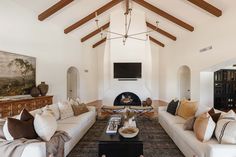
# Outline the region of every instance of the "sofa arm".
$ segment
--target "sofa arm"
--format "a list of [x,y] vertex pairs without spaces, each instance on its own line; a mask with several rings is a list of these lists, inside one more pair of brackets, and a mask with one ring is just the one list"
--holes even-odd
[[96,107],[92,106],[87,106],[88,110],[91,111],[96,112]]
[[22,154],[21,157],[46,157],[46,143],[44,142],[39,142],[35,143],[32,143],[26,146],[25,149],[24,149]]
[[236,157],[236,145],[224,144],[210,144],[212,145],[208,145],[208,153],[210,154],[207,154],[207,157]]
[[162,106],[158,107],[158,109],[159,113],[161,111],[166,111],[167,110],[167,106]]

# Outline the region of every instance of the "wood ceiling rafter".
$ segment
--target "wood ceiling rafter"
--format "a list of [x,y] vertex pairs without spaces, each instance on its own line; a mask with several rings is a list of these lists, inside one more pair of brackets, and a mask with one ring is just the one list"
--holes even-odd
[[93,45],[92,47],[95,48],[105,42],[107,38],[104,38],[102,39]]
[[107,23],[100,28],[99,28],[92,32],[82,38],[81,37],[81,42],[84,42],[89,39],[101,32],[101,28],[103,30],[107,29],[110,25],[110,22]]
[[[164,46],[166,45],[156,39],[150,36],[149,37],[150,41],[151,41],[158,45],[162,47],[166,47]],[[95,48],[100,45],[106,41],[106,38],[104,38],[102,39],[93,45],[92,47]]]
[[150,41],[151,41],[158,45],[162,47],[165,47],[165,45],[161,42],[154,38],[150,36],[149,37]]
[[45,11],[43,12],[39,15],[38,16],[38,20],[42,21],[44,20],[55,13],[69,4],[75,0],[60,0],[60,1],[49,8]]
[[186,0],[197,6],[208,12],[217,17],[220,17],[222,15],[222,11],[209,3],[203,0]]
[[178,39],[173,35],[158,27],[157,29],[155,28],[157,27],[152,24],[148,22],[146,22],[147,26],[148,27],[163,35],[175,41]]
[[124,0],[113,0],[111,1],[100,8],[93,12],[87,16],[83,18],[75,23],[71,25],[64,30],[65,35],[66,34],[76,29],[89,21],[96,17],[96,14],[99,15],[103,13],[111,8],[116,5],[123,1]]
[[192,32],[193,30],[194,32],[194,27],[189,24],[188,24],[185,22],[177,18],[162,10],[147,2],[143,0],[132,0],[135,2],[149,10],[156,13],[157,14],[163,17],[176,24]]

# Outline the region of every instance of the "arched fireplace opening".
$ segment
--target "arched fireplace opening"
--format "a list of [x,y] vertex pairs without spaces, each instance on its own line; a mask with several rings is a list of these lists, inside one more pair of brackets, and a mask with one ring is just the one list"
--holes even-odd
[[139,97],[135,94],[131,92],[124,92],[120,94],[119,94],[114,101],[113,105],[116,106],[141,106],[141,101]]

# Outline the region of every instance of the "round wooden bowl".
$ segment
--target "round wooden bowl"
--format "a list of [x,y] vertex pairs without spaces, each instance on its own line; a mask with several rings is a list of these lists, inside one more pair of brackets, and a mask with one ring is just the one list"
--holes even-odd
[[139,134],[139,129],[135,127],[123,127],[118,130],[120,135],[125,138],[132,138],[136,136],[137,136],[138,132]]

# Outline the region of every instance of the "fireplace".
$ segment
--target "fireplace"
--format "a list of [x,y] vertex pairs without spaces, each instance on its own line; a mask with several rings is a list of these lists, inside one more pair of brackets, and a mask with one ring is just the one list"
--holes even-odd
[[131,92],[126,92],[119,94],[114,101],[113,105],[116,106],[141,106],[141,101],[139,97],[135,94]]

